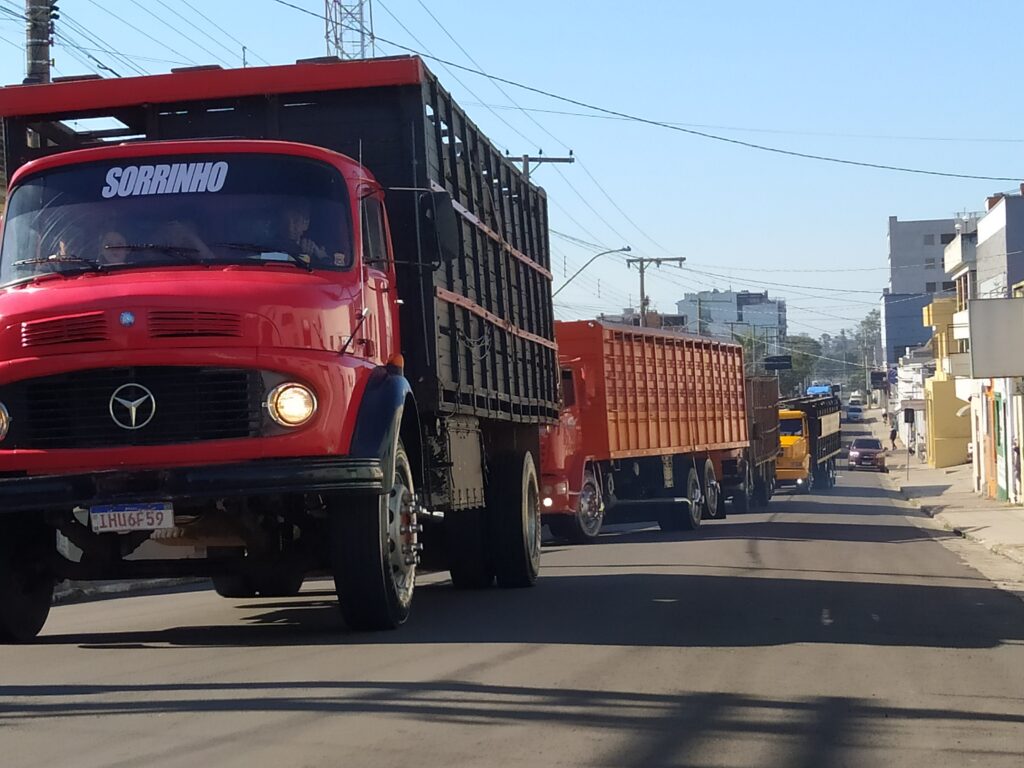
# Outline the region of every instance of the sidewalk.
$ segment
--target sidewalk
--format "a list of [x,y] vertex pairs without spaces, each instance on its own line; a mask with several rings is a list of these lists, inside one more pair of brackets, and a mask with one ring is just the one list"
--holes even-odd
[[[979,542],[992,551],[1024,565],[1024,508],[985,498],[973,492],[972,466],[968,464],[942,469],[933,469],[915,456],[909,456],[910,468],[908,481],[906,449],[902,447],[886,455],[890,472],[884,479],[905,498],[948,529],[966,538]],[[879,419],[870,425],[874,434],[888,446],[888,427]]]

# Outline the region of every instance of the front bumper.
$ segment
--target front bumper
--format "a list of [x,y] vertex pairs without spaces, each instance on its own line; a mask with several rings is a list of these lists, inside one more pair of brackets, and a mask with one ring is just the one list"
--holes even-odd
[[795,484],[798,480],[807,481],[809,474],[804,468],[795,468],[791,469],[776,467],[776,482],[779,484]]
[[384,494],[384,471],[379,459],[340,457],[295,458],[255,460],[241,463],[169,468],[107,471],[84,474],[31,476],[0,478],[0,514],[36,510],[65,509],[103,504],[229,498],[278,494],[347,492],[365,494]]

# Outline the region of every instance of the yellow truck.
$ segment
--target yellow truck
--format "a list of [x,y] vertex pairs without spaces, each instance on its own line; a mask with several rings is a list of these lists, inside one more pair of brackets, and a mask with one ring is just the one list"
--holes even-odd
[[814,395],[783,400],[779,405],[779,423],[781,451],[776,467],[776,485],[794,487],[802,493],[809,493],[812,489],[827,490],[835,485],[836,475],[836,461],[841,449],[841,403],[838,397],[828,395]]

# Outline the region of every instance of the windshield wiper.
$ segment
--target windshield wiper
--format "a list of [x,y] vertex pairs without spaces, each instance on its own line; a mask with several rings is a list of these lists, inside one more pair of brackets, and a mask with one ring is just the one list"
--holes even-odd
[[104,266],[98,261],[82,257],[72,254],[52,254],[46,257],[38,257],[19,260],[12,263],[14,267],[30,266],[34,265],[58,263],[70,263],[83,265],[90,269],[101,270]]
[[154,251],[171,256],[178,257],[191,263],[200,264],[205,263],[202,259],[196,256],[200,251],[196,248],[192,247],[150,243],[144,243],[140,244],[110,245],[105,245],[103,249],[112,250],[125,250],[133,252],[144,251]]
[[[265,253],[281,253],[289,257],[290,262],[312,273],[313,269],[311,261],[305,259],[299,254],[284,250],[276,247],[244,242],[223,242],[221,243],[214,243],[212,247],[220,247],[248,252],[258,256]],[[276,260],[261,259],[260,262],[265,264],[276,263],[284,263]]]

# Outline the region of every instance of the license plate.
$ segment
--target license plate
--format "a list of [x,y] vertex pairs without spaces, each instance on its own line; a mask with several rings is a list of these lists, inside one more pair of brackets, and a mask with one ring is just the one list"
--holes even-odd
[[90,508],[90,520],[92,529],[95,533],[140,531],[173,528],[174,522],[173,505],[169,502],[159,502],[155,503],[121,504],[95,506]]

